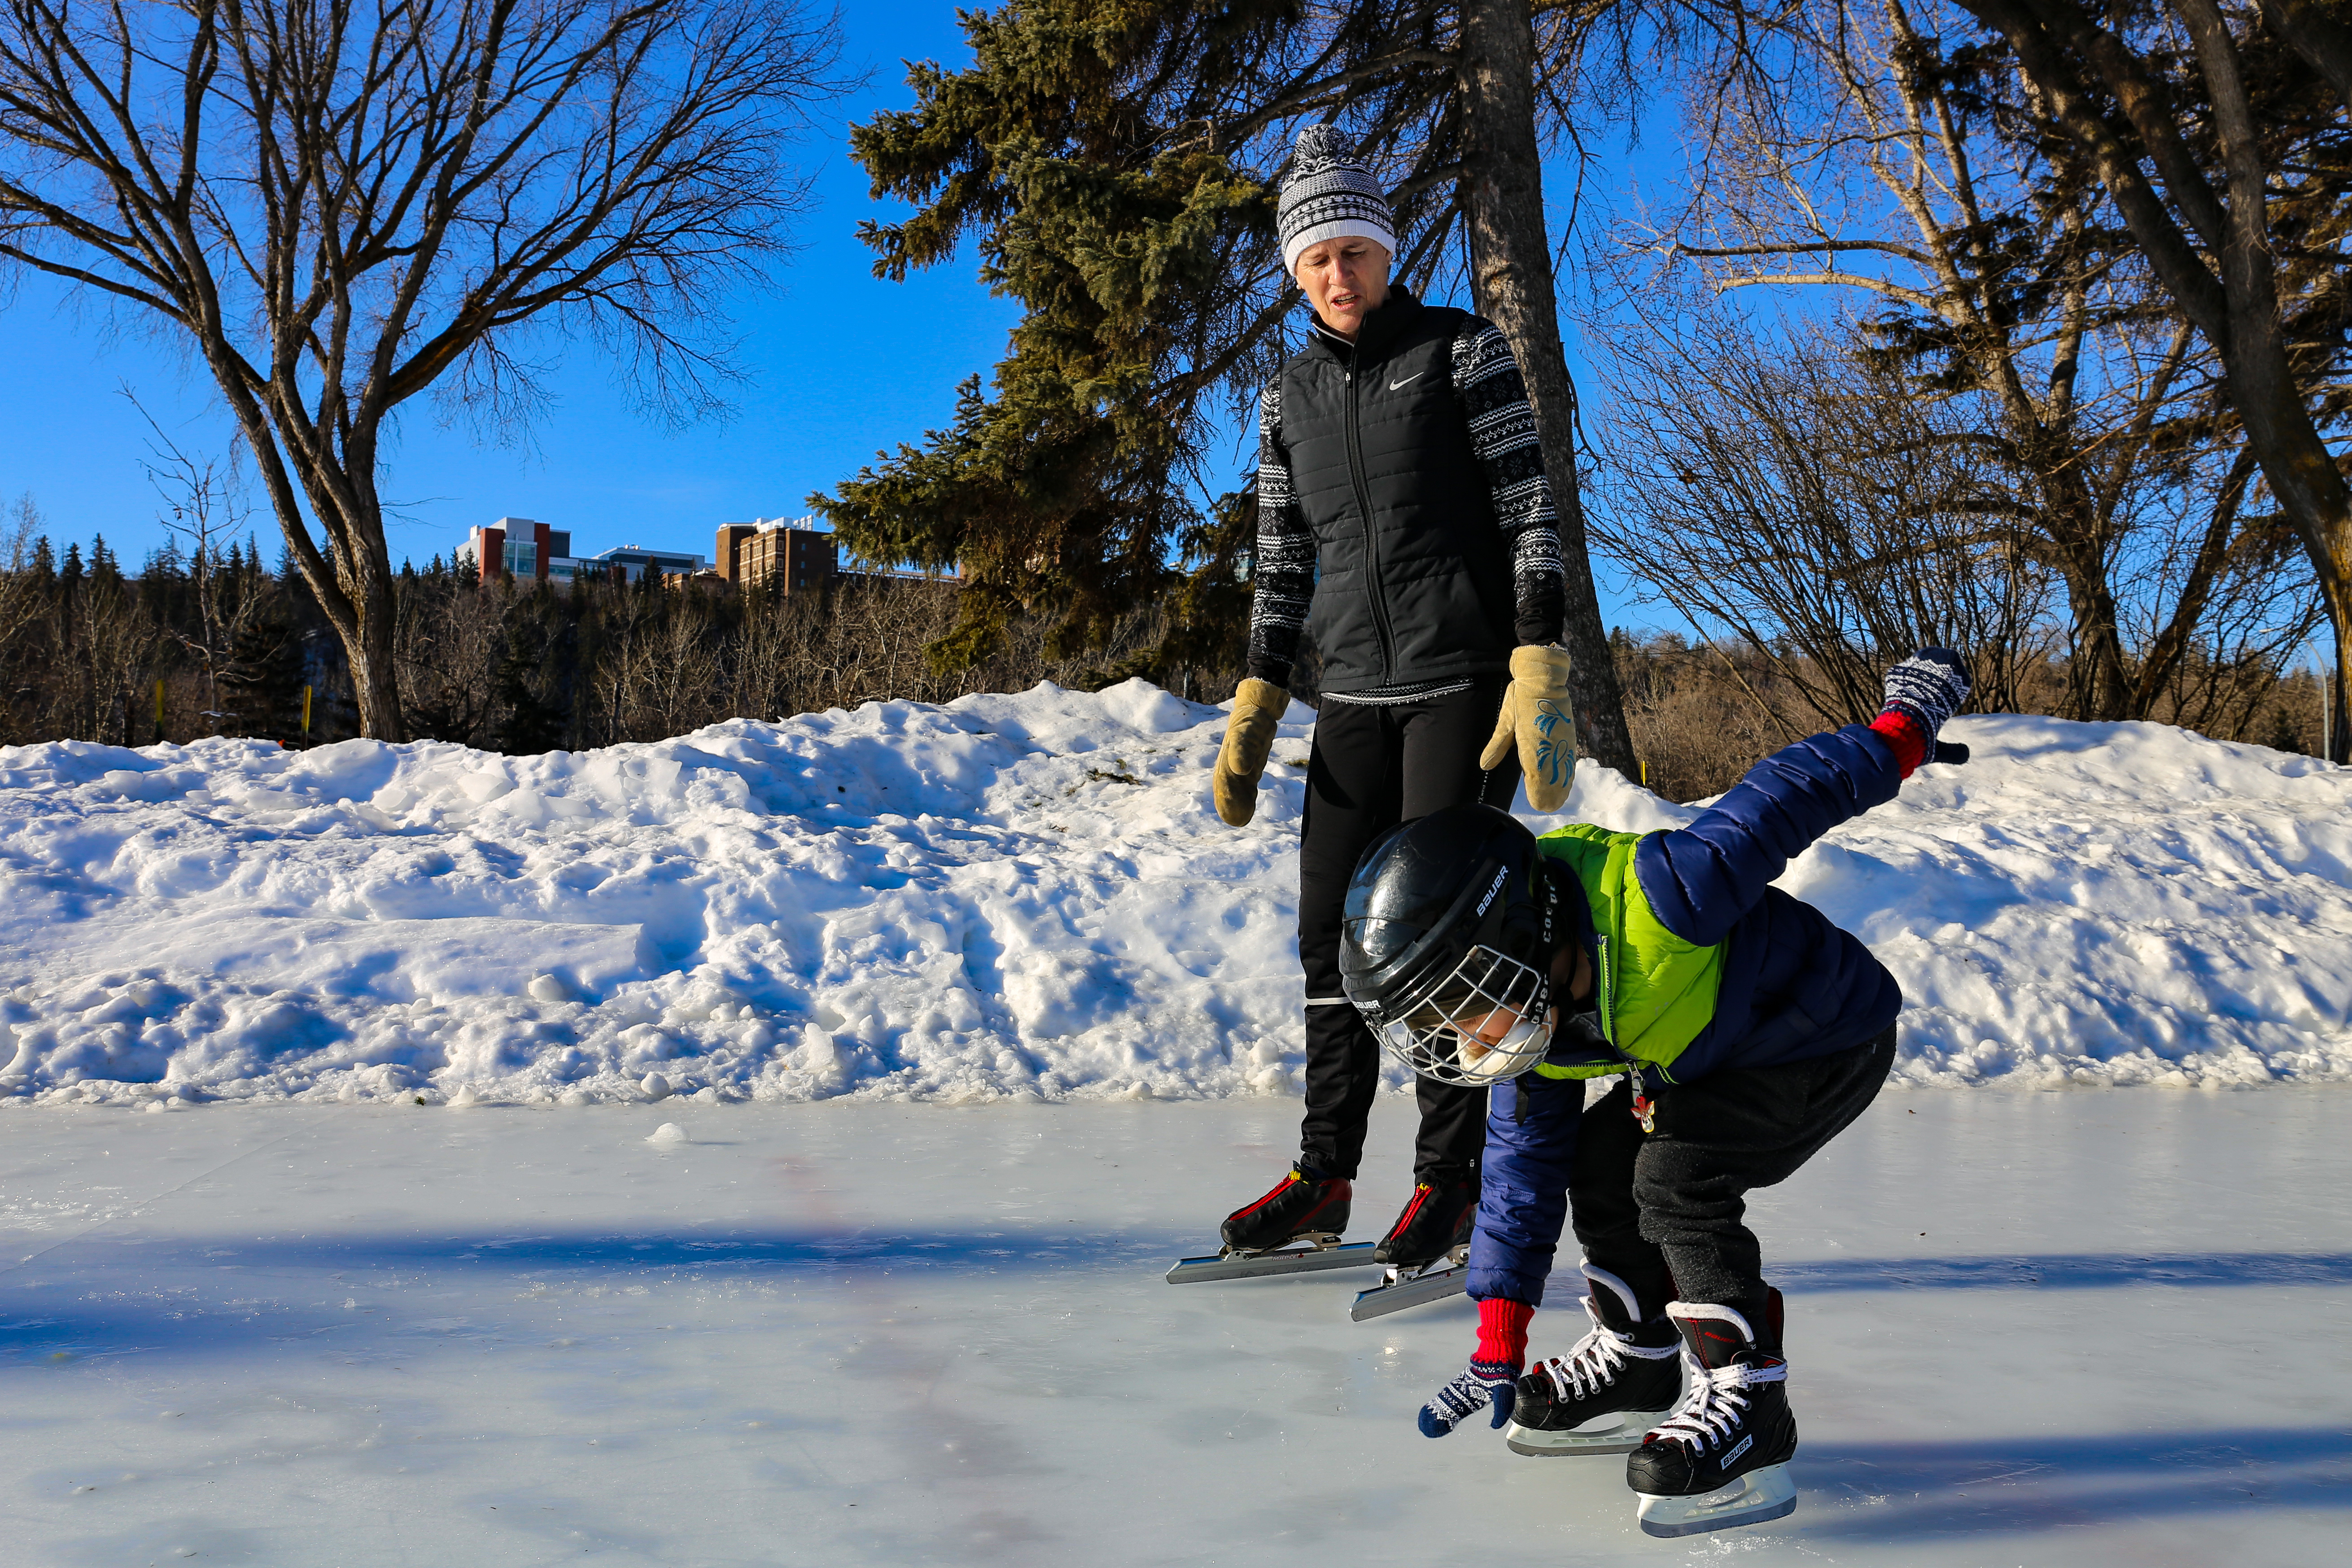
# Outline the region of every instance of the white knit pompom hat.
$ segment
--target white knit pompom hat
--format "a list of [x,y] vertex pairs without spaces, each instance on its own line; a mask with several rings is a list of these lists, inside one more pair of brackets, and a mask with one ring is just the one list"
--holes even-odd
[[1365,163],[1356,157],[1345,134],[1336,126],[1319,123],[1302,130],[1297,138],[1292,167],[1278,196],[1277,225],[1286,270],[1295,272],[1297,258],[1307,247],[1336,237],[1355,237],[1374,240],[1393,256],[1399,249],[1391,210],[1378,181]]

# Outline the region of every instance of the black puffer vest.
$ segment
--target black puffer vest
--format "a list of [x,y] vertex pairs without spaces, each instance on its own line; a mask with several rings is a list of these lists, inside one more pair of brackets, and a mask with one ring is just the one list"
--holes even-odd
[[1281,369],[1280,433],[1300,514],[1317,539],[1318,574],[1308,626],[1323,661],[1322,689],[1343,693],[1506,669],[1515,638],[1512,565],[1452,376],[1451,343],[1468,317],[1462,310],[1425,305],[1400,287],[1366,320],[1351,353],[1321,331]]

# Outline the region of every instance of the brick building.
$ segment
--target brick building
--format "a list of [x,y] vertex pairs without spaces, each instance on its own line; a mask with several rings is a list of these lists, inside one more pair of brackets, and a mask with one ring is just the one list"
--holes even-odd
[[721,577],[743,590],[771,584],[785,595],[820,590],[839,573],[837,542],[832,533],[776,521],[723,525],[716,532],[717,570]]
[[572,567],[570,531],[555,529],[530,519],[503,517],[488,526],[470,529],[467,542],[455,554],[460,568],[473,567],[480,582],[488,583],[503,576],[568,580],[574,574],[558,567]]

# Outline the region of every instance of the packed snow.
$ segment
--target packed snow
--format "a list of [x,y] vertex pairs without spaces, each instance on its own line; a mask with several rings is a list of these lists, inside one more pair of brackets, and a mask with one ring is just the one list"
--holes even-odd
[[[442,743],[348,742],[299,752],[232,739],[131,750],[73,742],[0,750],[0,1105],[301,1099],[463,1104],[693,1100],[1180,1099],[1291,1094],[1302,1059],[1293,862],[1313,713],[1295,707],[1276,744],[1255,823],[1236,831],[1216,820],[1208,784],[1224,714],[1135,680],[1093,694],[1054,689],[720,725],[662,742],[516,758]],[[1955,721],[1973,762],[1923,770],[1897,801],[1837,830],[1791,867],[1782,884],[1868,941],[1906,989],[1901,1081],[1922,1084],[2231,1084],[2352,1076],[2352,769],[2158,726],[1990,716]],[[1647,831],[1695,815],[1589,763],[1562,816]]]

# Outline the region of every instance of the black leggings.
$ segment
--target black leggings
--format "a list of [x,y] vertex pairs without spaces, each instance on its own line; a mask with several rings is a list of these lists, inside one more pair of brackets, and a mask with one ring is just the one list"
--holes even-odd
[[[1326,1174],[1353,1178],[1358,1171],[1370,1107],[1379,1086],[1381,1052],[1375,1037],[1341,990],[1339,968],[1341,911],[1347,884],[1369,842],[1394,825],[1452,805],[1478,801],[1507,809],[1518,780],[1516,754],[1492,773],[1478,768],[1477,757],[1492,733],[1507,676],[1477,677],[1470,689],[1452,695],[1392,705],[1351,704],[1326,699],[1318,712],[1308,777],[1300,853],[1299,946],[1307,992],[1306,1110],[1301,1136],[1301,1162]],[[1486,1090],[1416,1079],[1422,1120],[1415,1156],[1416,1180],[1474,1171],[1483,1150]]]
[[1896,1029],[1892,1026],[1869,1043],[1830,1056],[1768,1068],[1719,1070],[1693,1084],[1658,1087],[1651,1135],[1632,1116],[1632,1082],[1623,1079],[1581,1116],[1570,1192],[1573,1229],[1589,1260],[1628,1282],[1646,1316],[1657,1314],[1670,1299],[1735,1306],[1762,1332],[1766,1331],[1759,1242],[1743,1222],[1746,1192],[1784,1180],[1868,1108],[1895,1058]]

